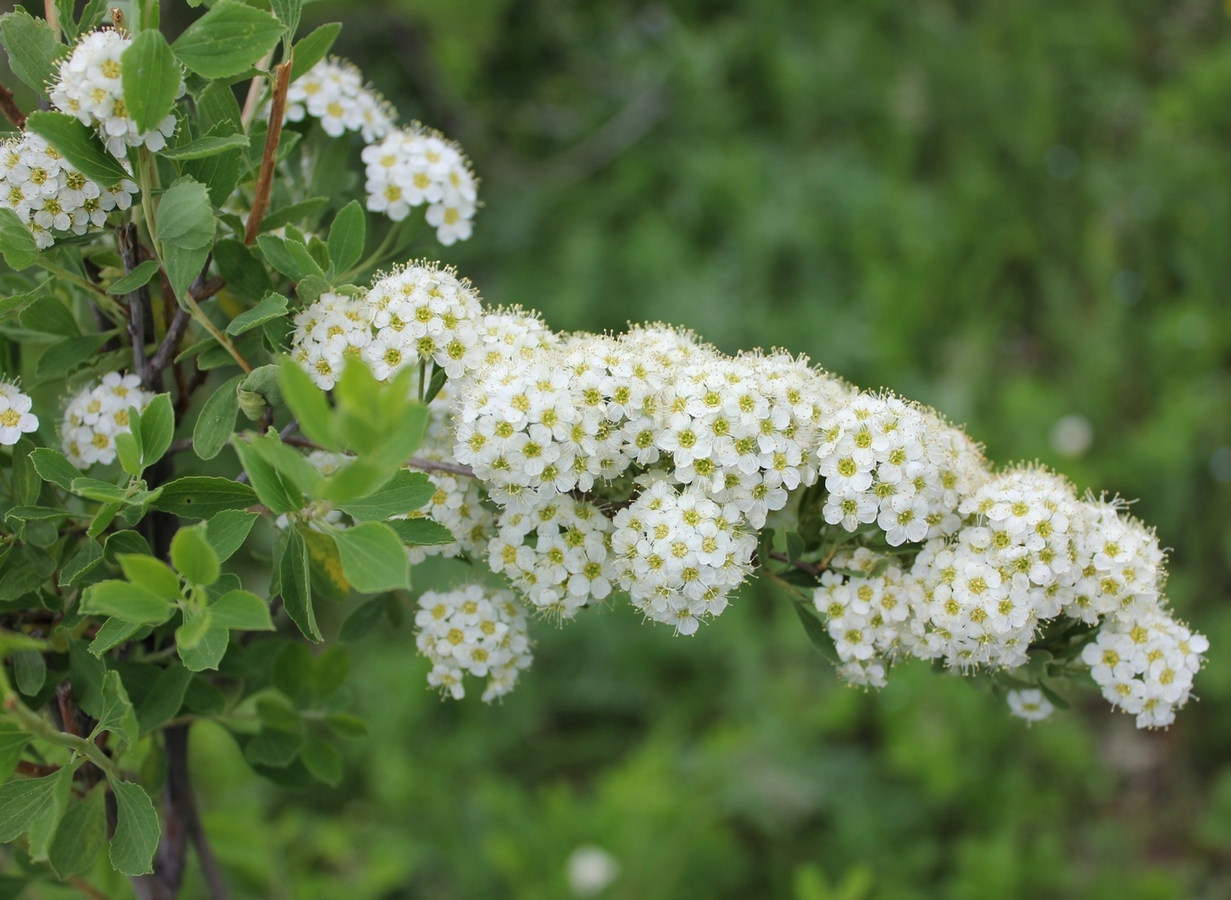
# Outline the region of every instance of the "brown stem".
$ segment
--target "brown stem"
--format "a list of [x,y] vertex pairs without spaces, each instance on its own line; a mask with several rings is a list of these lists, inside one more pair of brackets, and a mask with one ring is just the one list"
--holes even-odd
[[293,59],[289,58],[275,68],[275,80],[262,163],[255,190],[255,194],[245,233],[245,244],[250,245],[254,242],[259,232],[261,223],[269,205],[278,148],[284,120]]
[[22,760],[17,763],[16,771],[21,774],[32,777],[44,777],[59,771],[60,766],[50,765],[44,765]]
[[107,895],[91,885],[78,876],[72,876],[67,879],[67,883],[92,900],[108,900]]
[[147,389],[152,389],[154,383],[174,358],[177,352],[181,341],[191,321],[191,315],[186,309],[178,308],[175,313],[167,332],[154,355],[149,361],[145,380]]
[[[133,374],[137,375],[145,387],[151,387],[150,366],[145,350],[147,316],[150,300],[148,285],[144,285],[128,294],[127,299],[129,314],[127,326],[133,355]],[[126,273],[131,273],[139,264],[138,239],[135,225],[131,223],[117,228],[117,244]]]
[[26,116],[17,105],[13,93],[4,85],[0,83],[0,111],[14,126],[20,130],[24,129]]
[[777,561],[784,562],[813,576],[818,578],[828,568],[825,566],[806,562],[798,559],[792,560],[786,554],[772,550],[768,555],[772,559]]

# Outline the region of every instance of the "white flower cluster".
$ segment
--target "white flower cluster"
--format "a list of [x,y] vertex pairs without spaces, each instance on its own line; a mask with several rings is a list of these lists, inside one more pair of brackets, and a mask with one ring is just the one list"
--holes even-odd
[[572,618],[590,599],[601,600],[609,594],[614,576],[609,556],[612,522],[590,502],[560,496],[527,512],[508,510],[499,519],[497,533],[487,545],[487,563],[493,571],[503,575],[537,607],[560,619]]
[[426,221],[436,229],[437,238],[445,247],[471,236],[473,218],[477,208],[477,182],[468,159],[458,146],[439,133],[415,123],[410,127],[392,131],[384,139],[365,148],[362,155],[366,168],[367,209],[385,214],[394,221],[404,220],[412,209],[427,204]]
[[885,657],[891,659],[913,650],[917,643],[919,626],[911,608],[911,585],[900,568],[866,548],[858,548],[852,553],[837,553],[821,577],[822,586],[814,593],[814,605],[827,617],[827,627],[841,662],[839,671],[844,680],[856,685],[883,687],[886,683]]
[[[835,555],[812,600],[825,619],[842,663],[841,674],[854,684],[884,686],[886,662],[906,655],[939,660],[958,671],[982,667],[1011,670],[1027,663],[1030,643],[1046,621],[1062,616],[1102,626],[1081,656],[1111,703],[1137,715],[1140,728],[1167,725],[1186,700],[1209,641],[1178,623],[1162,605],[1163,555],[1152,532],[1123,514],[1120,505],[1102,500],[1079,501],[1067,480],[1033,466],[996,475],[958,505],[964,526],[954,536],[929,539],[907,569],[865,548]],[[1015,713],[1026,718],[1044,718],[1052,704],[1036,705],[1029,689],[1009,694]]]
[[985,463],[979,448],[959,430],[947,425],[936,415],[893,397],[863,393],[827,416],[820,425],[822,439],[817,451],[820,475],[824,476],[828,495],[823,512],[826,521],[850,531],[874,522],[883,530],[891,547],[951,533],[961,524],[956,512],[960,500],[970,494],[986,477]]
[[0,380],[0,445],[11,446],[17,443],[23,435],[36,431],[39,425],[38,417],[30,412],[32,405],[32,398],[21,391],[17,385],[7,380]]
[[[68,57],[59,64],[59,79],[50,89],[49,98],[57,108],[76,117],[81,123],[95,128],[111,153],[119,159],[125,159],[129,147],[145,147],[153,152],[163,149],[176,127],[175,115],[169,113],[155,130],[144,132],[140,131],[135,121],[128,117],[125,105],[122,78],[122,55],[132,42],[131,38],[111,29],[101,29],[83,37]],[[177,74],[179,82],[175,92],[176,99],[184,94],[185,87],[183,78]]]
[[378,279],[366,293],[352,296],[326,292],[296,316],[291,352],[322,390],[332,390],[348,357],[360,357],[368,363],[377,380],[388,380],[404,368],[429,360],[444,369],[449,377],[457,379],[483,362],[483,343],[478,330],[483,315],[480,302],[469,282],[458,279],[452,270],[416,263]]
[[509,590],[490,591],[479,585],[470,585],[448,592],[426,591],[420,598],[416,619],[418,650],[434,664],[427,681],[458,700],[464,696],[463,678],[467,673],[487,680],[482,699],[487,703],[512,691],[521,670],[529,666],[532,660],[523,609]]
[[618,583],[628,591],[634,606],[655,621],[673,625],[679,634],[693,634],[703,620],[721,613],[726,607],[728,594],[749,576],[756,544],[755,534],[744,522],[739,510],[733,503],[720,504],[695,485],[678,488],[665,479],[657,479],[643,489],[630,506],[616,514],[612,546]]
[[77,467],[86,468],[96,463],[109,464],[116,458],[115,435],[122,433],[131,433],[129,409],[134,407],[143,412],[155,395],[141,388],[140,380],[136,375],[113,372],[103,376],[100,382],[88,384],[68,402],[61,428],[62,446],[66,457]]
[[1104,623],[1095,640],[1083,649],[1082,657],[1108,703],[1136,716],[1137,727],[1165,727],[1173,722],[1176,710],[1184,705],[1190,697],[1194,674],[1201,668],[1203,653],[1209,649],[1208,640],[1177,621],[1159,606],[1132,609],[1125,615],[1113,615]]
[[57,234],[84,234],[91,226],[100,227],[105,224],[108,212],[114,209],[128,209],[139,187],[126,178],[110,189],[104,188],[78,171],[40,136],[27,132],[0,145],[0,207],[12,210],[30,229],[39,248],[44,249],[53,245]]
[[361,72],[351,62],[335,57],[329,57],[318,62],[306,73],[291,84],[287,94],[286,120],[300,122],[308,115],[319,120],[322,128],[331,137],[338,138],[348,131],[360,133],[364,142],[369,144],[386,136],[394,127],[397,114],[380,93],[364,82]]

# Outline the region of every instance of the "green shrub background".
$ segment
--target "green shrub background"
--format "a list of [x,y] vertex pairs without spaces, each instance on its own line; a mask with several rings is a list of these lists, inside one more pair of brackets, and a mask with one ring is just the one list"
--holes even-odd
[[[355,644],[354,704],[374,721],[371,738],[353,743],[343,786],[291,795],[258,781],[224,731],[196,728],[193,759],[208,826],[239,898],[569,898],[565,862],[577,845],[598,844],[617,858],[622,871],[603,898],[1217,898],[1231,895],[1231,97],[1231,34],[1225,9],[1211,0],[978,3],[965,0],[574,2],[555,0],[326,0],[305,10],[305,29],[336,18],[346,24],[335,51],[351,58],[400,109],[461,141],[483,180],[475,238],[440,254],[478,284],[487,302],[537,307],[555,328],[601,330],[651,318],[692,327],[724,350],[782,345],[865,387],[885,387],[934,405],[983,441],[995,461],[1042,460],[1086,486],[1140,499],[1134,508],[1171,548],[1172,604],[1214,644],[1192,703],[1168,732],[1140,733],[1093,695],[1030,730],[998,700],[917,663],[896,669],[880,694],[844,689],[809,643],[784,597],[754,588],[693,639],[645,625],[620,601],[559,630],[539,621],[535,664],[503,705],[443,702],[427,689],[409,627]],[[1074,413],[1090,421],[1094,440],[1083,456],[1060,456],[1050,437],[1055,422]],[[421,587],[466,576],[453,564],[415,570]]]

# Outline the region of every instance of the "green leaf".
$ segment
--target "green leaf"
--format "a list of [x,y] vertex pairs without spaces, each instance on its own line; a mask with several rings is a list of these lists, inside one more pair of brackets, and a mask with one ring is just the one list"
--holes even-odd
[[[264,298],[269,293],[270,283],[264,264],[250,248],[237,239],[219,240],[214,247],[214,258],[221,276],[225,279],[231,292],[244,299],[254,301]],[[234,334],[242,333],[228,328],[228,332]]]
[[327,724],[338,734],[344,737],[359,738],[365,737],[369,732],[369,728],[363,719],[353,714],[341,712],[335,712],[328,715],[326,719]]
[[311,274],[323,278],[324,272],[311,256],[305,245],[296,241],[283,239],[269,234],[260,234],[257,239],[258,246],[271,266],[294,281],[300,281]]
[[129,581],[142,587],[167,600],[177,600],[181,593],[180,579],[166,563],[149,555],[124,553],[117,554],[116,558],[125,576]]
[[43,296],[32,303],[24,310],[19,319],[21,326],[32,331],[63,336],[79,336],[81,331],[73,315],[61,300],[55,297]]
[[198,525],[192,527],[182,528],[176,533],[171,542],[171,560],[176,569],[192,583],[198,585],[208,585],[217,581],[221,573],[219,559],[207,537],[206,526]]
[[233,335],[239,335],[259,326],[268,321],[286,316],[288,309],[288,299],[283,295],[271,292],[257,305],[241,314],[231,321],[227,328],[227,333]]
[[107,289],[108,293],[114,295],[124,295],[132,292],[146,285],[160,269],[160,263],[156,260],[146,260],[140,264],[129,273],[113,282]]
[[378,597],[366,601],[354,610],[344,621],[339,632],[339,640],[346,642],[356,641],[367,635],[379,622],[384,613],[385,607],[385,597]]
[[[241,177],[243,165],[243,150],[231,149],[212,155],[195,159],[184,159],[179,161],[181,173],[190,177],[206,186],[213,208],[221,207],[232,194]],[[220,121],[211,126],[203,139],[230,137],[238,131],[239,109],[235,106],[235,123],[229,120]],[[228,86],[214,82],[203,94],[199,106],[210,96],[229,96],[232,104],[236,103]]]
[[79,640],[72,640],[69,645],[70,677],[74,698],[85,712],[95,718],[101,716],[103,708],[102,687],[107,671],[105,664],[99,659],[89,653],[84,642]]
[[36,779],[26,779],[11,781],[0,788],[0,843],[8,843],[35,827],[49,815],[54,814],[57,803],[57,789],[62,776],[58,772]]
[[247,375],[241,374],[232,378],[219,387],[206,401],[194,426],[192,441],[194,452],[202,459],[212,459],[220,453],[234,431],[236,417],[239,410],[238,387]]
[[19,762],[25,748],[34,737],[23,731],[15,725],[5,721],[0,720],[0,784],[7,780]]
[[279,579],[284,608],[303,634],[312,641],[320,642],[322,637],[318,628],[312,603],[310,575],[307,551],[304,539],[297,529],[292,528],[287,531],[279,561]]
[[251,487],[227,478],[208,476],[186,476],[168,483],[152,504],[156,509],[182,517],[203,519],[212,517],[225,510],[242,510],[258,503],[258,497]]
[[271,430],[264,435],[253,438],[248,442],[250,447],[283,478],[289,481],[304,494],[311,496],[323,477],[319,471],[307,460],[302,452],[283,443],[277,433]]
[[77,767],[77,763],[66,763],[51,778],[55,779],[52,785],[50,803],[30,824],[27,850],[32,860],[42,862],[47,860],[51,842],[66,810],[71,793],[74,772]]
[[85,34],[98,28],[111,5],[112,0],[87,0],[80,17],[79,24],[79,33]]
[[206,535],[220,562],[225,561],[239,549],[250,533],[258,514],[229,509],[216,515],[207,522]]
[[268,606],[265,601],[253,593],[242,590],[233,590],[223,595],[209,607],[215,625],[233,630],[256,631],[267,631],[274,630]]
[[160,830],[157,816],[148,795],[140,785],[130,782],[125,782],[108,776],[117,805],[117,823],[110,849],[110,859],[113,867],[124,875],[135,876],[152,873],[152,859],[159,842]]
[[329,52],[342,27],[341,23],[330,23],[321,26],[310,33],[295,45],[290,79],[292,83],[307,72]]
[[260,228],[261,233],[275,231],[279,228],[290,225],[303,225],[328,206],[331,198],[325,197],[313,197],[281,208],[269,214],[262,220]]
[[408,557],[402,543],[392,529],[383,523],[369,522],[347,529],[338,529],[330,532],[337,545],[345,576],[358,591],[370,593],[408,587],[409,579]]
[[41,652],[27,649],[14,652],[11,656],[14,678],[19,691],[26,696],[34,696],[42,689],[46,678],[46,662]]
[[58,80],[58,65],[61,58],[69,52],[69,48],[59,42],[51,28],[45,21],[33,18],[23,10],[19,9],[0,17],[0,42],[7,52],[9,67],[15,75],[45,99],[50,85]]
[[135,742],[139,733],[136,714],[118,672],[109,670],[104,679],[102,688],[103,708],[90,739],[92,740],[103,731],[109,731],[124,741],[125,745],[131,747]]
[[291,39],[298,27],[302,11],[304,0],[271,0],[270,5],[274,13],[286,28],[286,39]]
[[793,604],[797,614],[811,643],[829,659],[836,663],[837,659],[833,641],[824,625],[812,609],[803,603],[796,600]]
[[785,541],[786,553],[789,562],[793,562],[800,558],[804,552],[804,542],[800,535],[793,532],[785,532]]
[[304,743],[303,735],[279,729],[266,728],[249,739],[244,749],[244,757],[250,764],[270,766],[280,768],[290,765],[295,759]]
[[204,77],[213,79],[230,77],[244,72],[277,44],[286,27],[270,15],[234,0],[219,0],[210,11],[187,28],[171,47],[175,54],[189,69]]
[[350,653],[343,647],[332,647],[315,659],[313,678],[317,697],[323,700],[334,694],[343,684],[351,669]]
[[244,440],[234,440],[232,444],[240,458],[241,463],[248,474],[251,483],[262,503],[275,513],[279,514],[301,510],[304,505],[303,496],[290,480],[283,477]]
[[30,230],[11,209],[0,209],[0,251],[9,267],[17,272],[34,265],[39,255],[38,247]]
[[103,558],[103,551],[97,541],[87,538],[83,542],[77,552],[62,568],[59,575],[59,583],[61,587],[75,587],[83,577],[87,575],[96,568]]
[[26,129],[41,135],[67,159],[69,163],[82,173],[105,187],[110,187],[129,176],[120,164],[106,149],[92,129],[71,116],[57,112],[33,112],[27,117]]
[[215,221],[206,187],[194,179],[184,176],[177,180],[163,195],[158,207],[157,229],[159,242],[165,245],[190,250],[206,247],[212,242],[215,231]]
[[146,467],[153,465],[165,454],[173,439],[175,423],[174,411],[169,394],[163,393],[155,396],[140,416],[140,430],[142,450],[142,461]]
[[260,418],[265,406],[277,407],[283,404],[283,395],[279,383],[279,367],[271,364],[254,368],[240,387],[241,409],[248,418],[255,420]]
[[50,345],[40,354],[35,370],[35,377],[40,383],[61,378],[89,360],[108,338],[107,334],[89,334],[74,337],[64,338]]
[[397,472],[391,480],[377,489],[372,495],[340,504],[340,508],[358,521],[382,521],[395,516],[415,512],[431,501],[437,489],[426,474],[402,469]]
[[150,28],[137,33],[121,56],[123,92],[127,115],[142,133],[157,130],[171,111],[182,84],[181,71],[167,42],[160,31]]
[[283,398],[299,423],[300,429],[314,442],[326,448],[336,450],[337,445],[333,437],[330,418],[331,412],[325,393],[318,388],[295,360],[284,356],[278,367],[278,378]]
[[340,754],[330,743],[319,737],[313,735],[308,737],[300,752],[300,758],[315,778],[332,786],[339,785],[343,776],[343,766]]
[[128,622],[117,618],[111,618],[100,627],[89,647],[90,654],[100,659],[104,653],[127,640],[144,626],[139,623]]
[[331,226],[328,236],[328,250],[335,276],[347,271],[361,259],[365,245],[366,229],[366,215],[363,207],[357,200],[353,200],[338,212]]
[[[285,695],[300,708],[312,707],[318,701],[313,690],[313,658],[311,652],[303,644],[296,642],[287,642],[275,659],[272,673],[274,685]],[[285,723],[279,723],[276,717],[272,718],[267,717],[265,721],[275,727],[293,728]]]
[[52,840],[48,854],[50,864],[61,879],[84,873],[90,870],[106,842],[105,789],[96,786],[84,798],[69,805]]
[[125,490],[113,484],[86,476],[74,479],[70,486],[70,490],[76,495],[99,502],[109,503],[111,502],[122,503],[128,498]]
[[84,594],[81,603],[81,611],[86,614],[111,616],[129,622],[139,624],[160,624],[170,618],[175,609],[174,604],[144,587],[124,581],[108,580],[91,585]]
[[247,136],[240,134],[230,134],[226,135],[208,135],[170,149],[160,151],[159,155],[174,160],[195,160],[204,159],[231,150],[240,150],[248,148],[249,142]]
[[180,647],[179,654],[186,667],[195,672],[217,669],[229,646],[230,636],[229,630],[214,623],[195,647],[187,649]]
[[13,447],[12,487],[14,500],[22,504],[30,505],[36,503],[42,491],[42,480],[31,458],[32,454],[35,449],[33,442],[23,436]]
[[30,458],[36,470],[44,480],[56,485],[65,491],[70,491],[72,482],[76,479],[82,477],[82,473],[68,461],[66,457],[58,451],[46,448],[40,448],[35,450],[30,454]]
[[191,249],[183,248],[168,244],[162,247],[162,256],[167,279],[178,302],[183,306],[183,298],[187,293],[195,280],[202,272],[210,257],[210,248],[208,244],[199,248]]

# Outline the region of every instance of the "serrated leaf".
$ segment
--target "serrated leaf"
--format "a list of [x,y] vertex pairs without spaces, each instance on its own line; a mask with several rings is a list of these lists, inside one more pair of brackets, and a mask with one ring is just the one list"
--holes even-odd
[[329,449],[338,449],[332,434],[329,403],[324,393],[312,381],[295,360],[285,356],[278,366],[278,380],[283,397],[298,421],[300,429],[314,442]]
[[40,355],[35,368],[35,379],[41,383],[61,378],[90,360],[90,358],[108,338],[106,334],[89,334],[64,338],[48,346]]
[[212,79],[225,78],[242,73],[255,63],[278,42],[285,30],[285,26],[267,13],[233,0],[219,0],[209,12],[189,26],[171,47],[175,54],[189,69],[204,77]]
[[305,504],[301,493],[290,480],[283,477],[246,441],[236,440],[232,444],[238,455],[251,483],[262,503],[272,511],[278,514],[301,510]]
[[229,630],[212,623],[212,617],[207,610],[201,610],[193,616],[193,623],[206,622],[209,627],[198,635],[191,635],[192,641],[187,643],[179,643],[179,631],[177,631],[177,649],[180,657],[186,667],[194,672],[216,669],[228,649],[230,637]]
[[110,782],[117,806],[117,823],[110,850],[110,861],[116,870],[130,877],[152,873],[152,859],[159,842],[160,832],[157,816],[148,795],[140,785],[111,778]]
[[0,843],[8,843],[28,832],[49,814],[54,812],[57,801],[57,789],[60,778],[59,772],[39,778],[14,780],[0,787]]
[[408,557],[400,539],[387,525],[375,522],[368,522],[349,529],[336,529],[330,533],[337,544],[345,575],[354,588],[362,592],[371,593],[408,587],[409,579]]
[[341,782],[343,775],[342,757],[333,745],[321,738],[313,735],[308,737],[300,752],[300,758],[314,777],[327,784],[335,786]]
[[68,461],[62,453],[48,448],[39,448],[31,452],[30,458],[36,470],[44,480],[56,485],[65,491],[71,491],[71,485],[74,480],[82,477],[82,473]]
[[105,790],[100,786],[90,791],[82,800],[71,803],[66,810],[49,848],[48,856],[51,866],[62,879],[88,872],[91,868],[106,842]]
[[110,731],[131,747],[135,742],[139,732],[136,714],[118,672],[110,670],[105,676],[102,687],[102,711],[91,737],[92,741],[101,731]]
[[27,696],[34,696],[41,690],[45,682],[47,669],[45,660],[42,653],[36,650],[27,649],[13,652],[10,657],[13,668],[14,680],[20,692]]
[[277,768],[288,766],[295,760],[304,742],[303,736],[289,731],[267,728],[250,738],[244,748],[244,757],[250,764],[269,766]]
[[203,184],[191,178],[181,176],[163,195],[158,207],[157,232],[158,241],[163,245],[192,250],[208,246],[212,242],[215,231],[215,221],[207,190]]
[[58,65],[61,58],[69,52],[69,48],[60,43],[47,23],[32,17],[21,9],[0,16],[0,41],[7,52],[9,66],[13,73],[42,97],[47,98],[49,86],[58,80]]
[[127,640],[144,626],[139,623],[130,622],[116,618],[111,618],[100,627],[89,647],[89,653],[96,657],[101,659],[102,655]]
[[111,187],[129,176],[116,159],[106,149],[93,130],[73,117],[59,112],[33,112],[27,117],[26,128],[42,136],[80,172],[105,187]]

